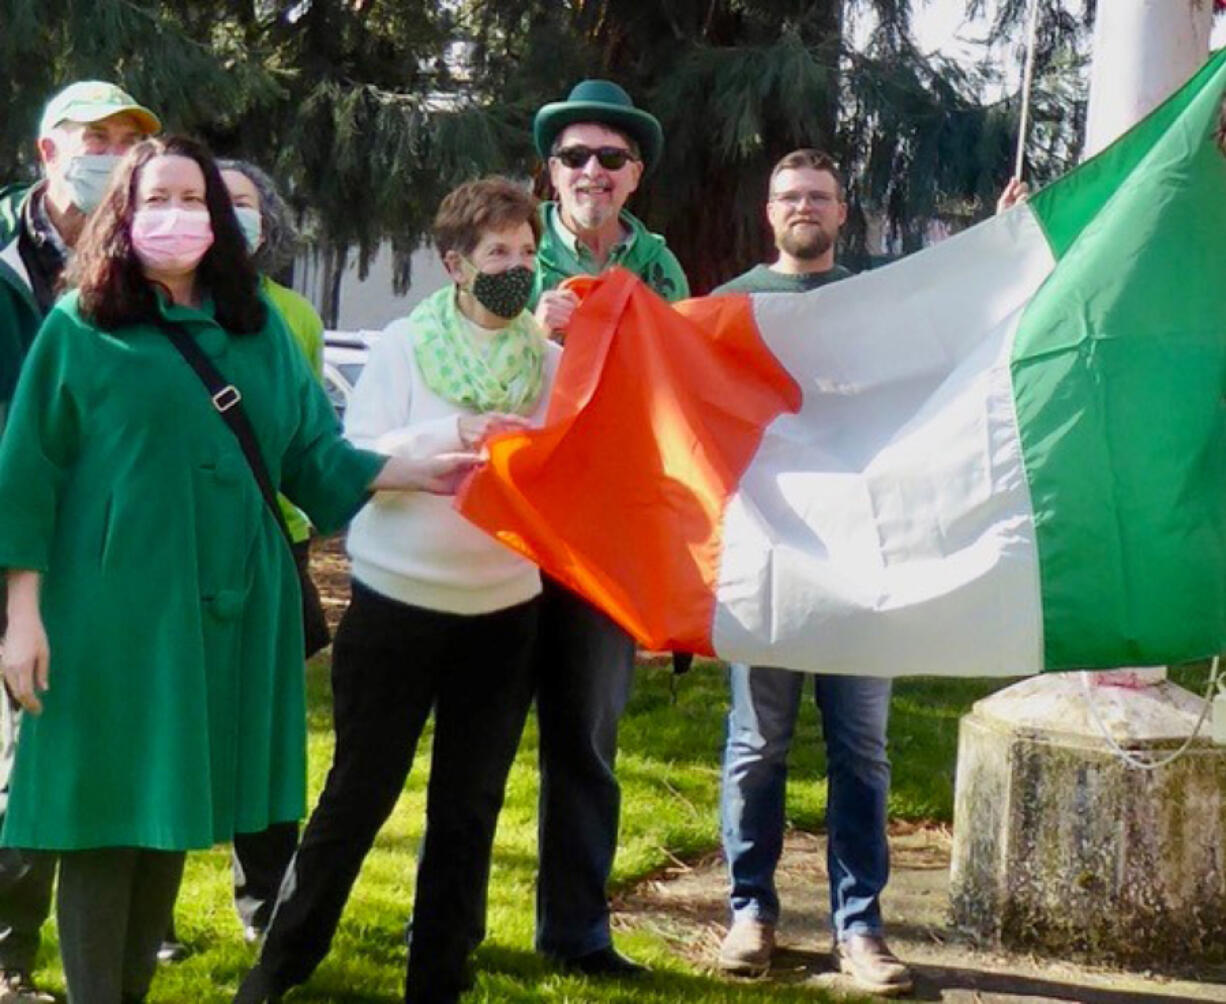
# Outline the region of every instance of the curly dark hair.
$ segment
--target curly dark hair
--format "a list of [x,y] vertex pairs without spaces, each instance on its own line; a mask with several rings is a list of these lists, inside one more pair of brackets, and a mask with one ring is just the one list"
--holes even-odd
[[301,245],[301,239],[292,217],[292,211],[280,194],[274,181],[264,170],[248,161],[232,159],[222,159],[217,162],[220,171],[236,171],[251,180],[259,195],[262,232],[262,243],[252,255],[253,262],[260,273],[275,274],[290,265]]
[[263,329],[266,318],[265,306],[258,296],[258,275],[249,256],[226,189],[214,160],[204,145],[184,136],[144,139],[132,148],[118,166],[102,202],[84,228],[67,275],[68,285],[79,288],[79,310],[89,321],[106,330],[154,320],[159,316],[154,283],[146,277],[131,241],[131,223],[137,207],[137,189],[143,167],[158,155],[185,156],[199,164],[205,179],[205,199],[213,233],[213,243],[196,268],[197,287],[213,299],[218,323],[233,334],[251,334]]

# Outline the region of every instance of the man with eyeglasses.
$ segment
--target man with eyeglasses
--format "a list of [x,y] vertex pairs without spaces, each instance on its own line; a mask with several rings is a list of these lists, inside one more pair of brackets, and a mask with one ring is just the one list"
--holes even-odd
[[[614,771],[618,723],[630,694],[635,655],[634,640],[607,616],[558,583],[545,578],[536,662],[536,702],[540,736],[539,856],[536,949],[566,968],[591,975],[631,977],[646,971],[621,955],[612,946],[606,888],[616,849],[619,824],[620,791]],[[563,333],[578,302],[571,292],[555,289],[563,279],[620,266],[632,271],[670,302],[690,295],[686,276],[662,237],[651,232],[625,208],[626,201],[658,161],[663,147],[663,131],[655,117],[636,107],[622,87],[606,80],[584,80],[573,88],[567,100],[542,106],[534,121],[534,142],[547,167],[557,201],[542,204],[542,235],[537,252],[534,298],[538,320],[548,332]]]
[[[821,715],[827,762],[827,855],[835,965],[865,991],[882,995],[903,994],[913,985],[908,970],[889,949],[883,937],[879,898],[888,878],[889,858],[886,830],[890,767],[886,752],[886,730],[891,690],[889,679],[816,674],[813,693]],[[721,804],[722,839],[730,873],[732,924],[720,948],[718,963],[722,971],[756,976],[769,969],[780,908],[774,877],[784,841],[787,761],[806,675],[783,669],[735,664],[730,667],[731,706],[724,759]],[[713,291],[713,295],[734,292],[805,292],[848,277],[853,273],[835,262],[835,242],[847,214],[843,185],[833,160],[826,153],[802,148],[783,157],[772,170],[766,212],[779,254],[774,264],[756,266]]]
[[[36,146],[43,177],[33,185],[24,183],[0,187],[0,434],[25,354],[59,293],[59,281],[88,216],[101,200],[113,169],[130,146],[161,128],[158,118],[113,83],[82,80],[63,89],[48,102],[40,123]],[[3,847],[0,851],[0,1004],[54,1001],[53,997],[37,988],[30,977],[40,940],[40,929],[49,914],[55,868],[55,856]],[[7,805],[7,784],[17,737],[17,713],[5,693],[0,724],[0,822]],[[4,626],[4,588],[0,581],[0,632]]]

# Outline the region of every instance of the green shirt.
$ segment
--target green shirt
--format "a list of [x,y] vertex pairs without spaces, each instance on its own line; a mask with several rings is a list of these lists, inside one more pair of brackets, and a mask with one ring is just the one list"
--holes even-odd
[[[178,850],[204,847],[302,815],[305,798],[305,712],[301,599],[293,558],[231,431],[217,414],[201,381],[155,324],[139,324],[105,332],[80,316],[75,292],[61,299],[45,320],[26,359],[0,448],[0,567],[42,571],[41,604],[51,655],[43,714],[23,716],[2,842],[10,846],[54,850],[125,846]],[[164,316],[183,325],[240,393],[270,475],[324,532],[341,526],[360,508],[384,457],[354,448],[343,439],[333,409],[274,310],[257,334],[231,335],[206,310],[163,305]]]
[[711,294],[778,292],[805,292],[833,282],[850,277],[855,273],[838,264],[823,272],[792,274],[778,272],[761,263],[713,290]]
[[556,203],[546,202],[541,205],[542,236],[537,252],[536,276],[529,309],[534,309],[541,292],[557,287],[564,279],[577,275],[596,275],[610,267],[621,266],[636,274],[661,297],[672,303],[690,296],[688,282],[679,262],[667,246],[663,237],[648,231],[644,224],[626,210],[619,217],[627,236],[614,247],[607,262],[600,267],[585,246],[564,231]]

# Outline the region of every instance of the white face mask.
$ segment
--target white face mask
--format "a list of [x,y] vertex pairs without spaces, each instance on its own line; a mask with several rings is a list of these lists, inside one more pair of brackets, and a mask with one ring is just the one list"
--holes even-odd
[[81,154],[71,158],[63,174],[64,181],[71,187],[73,204],[86,214],[91,213],[101,202],[112,175],[121,158],[117,155],[105,154]]
[[246,242],[248,252],[253,255],[262,242],[262,218],[259,210],[252,207],[234,207],[234,212]]

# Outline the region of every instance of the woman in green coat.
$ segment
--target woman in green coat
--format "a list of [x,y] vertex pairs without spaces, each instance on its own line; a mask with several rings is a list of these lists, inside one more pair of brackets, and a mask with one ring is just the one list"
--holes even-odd
[[4,668],[7,685],[25,709],[2,840],[10,846],[61,852],[57,916],[70,1001],[110,1004],[143,998],[153,976],[156,948],[167,927],[185,852],[302,816],[305,798],[305,713],[300,596],[291,551],[236,439],[217,404],[163,330],[167,322],[189,335],[239,394],[269,476],[324,531],[340,526],[378,489],[448,492],[474,457],[452,454],[414,462],[355,449],[342,439],[329,404],[276,312],[263,300],[223,183],[209,154],[192,140],[143,141],[128,154],[78,246],[72,274],[77,288],[56,306],[38,334],[18,386],[0,452],[0,565],[7,570],[9,593]]

